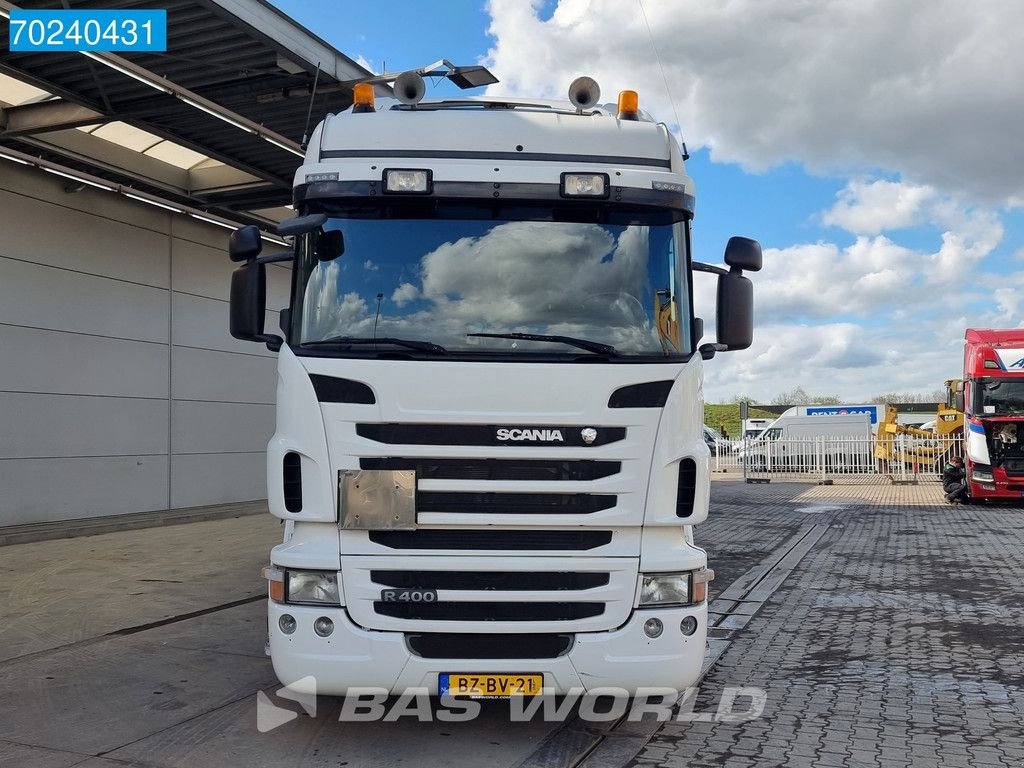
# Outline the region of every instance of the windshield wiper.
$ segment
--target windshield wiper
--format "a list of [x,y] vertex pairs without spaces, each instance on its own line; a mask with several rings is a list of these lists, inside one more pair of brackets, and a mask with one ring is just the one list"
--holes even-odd
[[350,345],[364,345],[387,344],[404,347],[418,351],[427,352],[435,354],[447,354],[448,350],[442,346],[431,342],[415,340],[409,340],[390,337],[367,338],[361,337],[336,336],[319,340],[303,342],[300,346],[318,346],[335,345],[339,346]]
[[561,343],[569,345],[598,354],[613,356],[618,356],[618,352],[613,346],[589,340],[559,335],[549,335],[526,333],[470,333],[466,336],[473,337],[500,338]]

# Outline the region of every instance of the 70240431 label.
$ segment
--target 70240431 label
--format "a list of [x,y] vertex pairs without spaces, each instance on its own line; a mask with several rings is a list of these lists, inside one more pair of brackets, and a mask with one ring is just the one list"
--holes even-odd
[[9,13],[9,49],[13,52],[119,51],[126,52],[167,51],[167,10],[63,10],[41,11],[12,8]]

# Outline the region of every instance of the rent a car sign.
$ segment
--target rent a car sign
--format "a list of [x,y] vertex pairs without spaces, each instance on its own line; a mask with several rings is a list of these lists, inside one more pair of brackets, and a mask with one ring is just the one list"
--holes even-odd
[[878,413],[878,406],[872,405],[866,405],[864,406],[836,406],[808,407],[805,413],[809,416],[836,416],[862,414],[869,414],[871,424],[877,423]]

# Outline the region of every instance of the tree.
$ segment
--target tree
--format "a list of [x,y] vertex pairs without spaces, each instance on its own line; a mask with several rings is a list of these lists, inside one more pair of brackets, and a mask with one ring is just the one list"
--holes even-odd
[[807,405],[811,404],[832,405],[837,405],[841,403],[840,397],[833,395],[813,395],[809,394],[801,387],[798,386],[792,390],[778,395],[770,401],[772,405]]
[[870,402],[878,404],[924,403],[930,403],[945,402],[946,398],[945,390],[936,390],[929,393],[904,393],[896,392],[884,393],[874,396]]

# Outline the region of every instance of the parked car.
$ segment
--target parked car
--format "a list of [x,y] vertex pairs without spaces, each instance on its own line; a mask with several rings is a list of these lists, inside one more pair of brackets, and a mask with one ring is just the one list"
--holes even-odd
[[706,425],[703,428],[704,440],[712,455],[719,455],[734,452],[736,449],[732,441],[726,439],[716,430]]

